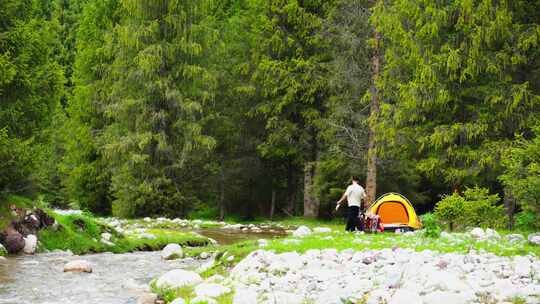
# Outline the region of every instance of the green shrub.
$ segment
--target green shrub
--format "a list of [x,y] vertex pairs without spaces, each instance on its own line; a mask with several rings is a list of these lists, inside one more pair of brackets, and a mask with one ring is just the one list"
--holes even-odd
[[525,210],[520,212],[515,215],[515,228],[518,230],[524,231],[535,230],[540,229],[540,220],[538,216],[533,212],[529,210]]
[[462,218],[464,213],[465,205],[465,199],[457,193],[452,193],[454,194],[448,196],[444,196],[442,200],[437,203],[435,209],[435,213],[436,217],[449,224],[450,231],[454,229],[454,224]]
[[194,210],[189,213],[188,218],[193,219],[217,219],[219,216],[219,209],[216,207],[204,206],[202,206]]
[[505,220],[505,214],[503,205],[497,205],[500,199],[498,194],[490,195],[488,189],[476,187],[472,188],[467,188],[464,192],[462,197],[456,193],[444,197],[441,201],[436,204],[435,211],[436,216],[449,225],[450,231],[458,226],[462,227],[469,226],[476,226],[486,228],[500,228],[504,226]]
[[486,228],[488,227],[493,228],[502,228],[505,223],[505,213],[503,205],[497,205],[500,199],[498,194],[489,195],[489,190],[484,188],[474,187],[465,190],[464,195],[465,199],[463,224],[464,222],[468,225]]
[[421,218],[423,226],[425,230],[425,234],[424,235],[428,237],[437,238],[439,237],[441,232],[441,228],[439,224],[439,221],[436,215],[432,213],[425,213]]

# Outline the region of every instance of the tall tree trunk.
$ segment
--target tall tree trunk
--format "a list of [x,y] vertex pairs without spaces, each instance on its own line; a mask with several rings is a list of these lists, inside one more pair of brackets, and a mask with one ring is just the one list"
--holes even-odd
[[319,201],[314,193],[314,178],[316,171],[317,163],[318,162],[315,161],[306,163],[304,173],[304,217],[308,217],[313,218],[317,217],[319,212],[319,205],[320,205]]
[[272,186],[271,202],[270,213],[270,219],[272,220],[274,216],[275,211],[276,199],[276,188],[273,184]]
[[223,220],[225,216],[226,211],[225,200],[225,175],[223,165],[222,165],[220,169],[220,181],[219,208],[219,220]]
[[377,170],[376,166],[377,158],[375,138],[376,138],[376,133],[375,129],[380,109],[380,104],[378,92],[376,85],[376,82],[379,76],[380,70],[380,49],[379,47],[380,35],[375,29],[374,36],[376,42],[371,61],[372,70],[371,98],[369,124],[368,143],[367,176],[366,177],[366,202],[370,204],[375,201],[377,184]]
[[508,229],[513,229],[514,223],[514,216],[516,208],[516,201],[511,192],[506,186],[504,189],[504,205],[507,213],[508,219]]
[[293,165],[289,162],[289,163],[287,167],[287,187],[286,208],[285,206],[284,211],[287,215],[291,216],[294,215],[296,199],[296,183]]

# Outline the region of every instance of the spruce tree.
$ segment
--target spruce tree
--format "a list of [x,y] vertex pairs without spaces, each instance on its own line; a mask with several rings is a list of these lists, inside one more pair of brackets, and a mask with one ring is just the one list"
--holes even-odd
[[113,214],[124,216],[136,216],[156,214],[183,215],[186,207],[196,201],[196,185],[204,179],[204,165],[198,162],[205,153],[215,146],[214,140],[202,132],[201,120],[204,116],[205,105],[212,100],[215,79],[201,64],[204,55],[205,29],[200,23],[205,13],[206,5],[205,1],[132,0],[123,2],[123,18],[115,29],[116,34],[112,42],[115,58],[108,81],[110,88],[105,113],[111,124],[107,126],[103,144],[112,172]]

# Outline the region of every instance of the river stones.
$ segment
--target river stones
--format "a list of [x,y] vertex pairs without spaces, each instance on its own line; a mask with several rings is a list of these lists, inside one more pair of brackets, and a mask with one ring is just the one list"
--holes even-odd
[[211,283],[202,283],[195,287],[194,291],[197,296],[210,297],[214,298],[228,293],[231,292],[230,288],[224,286],[219,284]]
[[202,282],[202,278],[196,272],[183,270],[184,269],[176,269],[168,272],[159,277],[155,284],[159,288],[170,288],[174,289],[179,288],[186,286],[190,286],[195,285]]
[[158,298],[157,294],[151,293],[143,293],[145,294],[140,295],[137,300],[137,304],[155,304],[155,303]]
[[171,243],[171,244],[166,245],[163,249],[161,253],[161,257],[166,260],[181,258],[183,257],[183,251],[181,246],[180,245]]
[[25,244],[23,250],[24,253],[29,254],[34,254],[36,250],[37,246],[37,237],[34,235],[31,234],[24,238]]
[[250,304],[257,303],[257,292],[253,290],[249,289],[238,288],[235,293],[235,294],[233,298],[233,304]]
[[312,234],[311,228],[310,230],[307,226],[302,226],[298,227],[292,234],[294,237],[304,237]]
[[5,238],[5,247],[10,254],[15,254],[19,252],[23,249],[25,245],[25,241],[22,235],[18,232],[14,230],[9,230],[6,237]]
[[520,243],[525,242],[525,237],[521,234],[510,234],[506,236],[507,241],[511,243]]
[[328,233],[332,232],[332,229],[327,227],[315,227],[313,230],[313,232],[318,233]]
[[182,298],[177,298],[170,303],[171,304],[186,304],[185,300]]
[[528,241],[533,244],[536,245],[540,245],[540,232],[536,232],[538,233],[529,234],[528,237]]
[[82,272],[91,273],[92,271],[92,267],[90,263],[88,261],[84,260],[75,260],[68,263],[64,266],[64,272]]

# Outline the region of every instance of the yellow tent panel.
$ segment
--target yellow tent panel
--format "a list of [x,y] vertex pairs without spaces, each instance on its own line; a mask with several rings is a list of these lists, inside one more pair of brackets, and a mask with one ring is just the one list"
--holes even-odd
[[386,229],[407,228],[417,229],[421,228],[421,223],[412,205],[409,200],[400,194],[396,193],[387,193],[378,198],[368,209],[369,213],[380,215],[380,220]]

